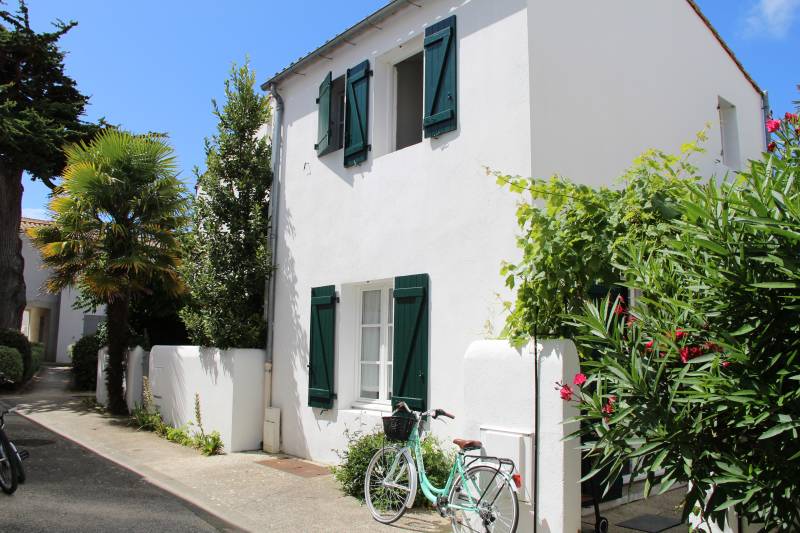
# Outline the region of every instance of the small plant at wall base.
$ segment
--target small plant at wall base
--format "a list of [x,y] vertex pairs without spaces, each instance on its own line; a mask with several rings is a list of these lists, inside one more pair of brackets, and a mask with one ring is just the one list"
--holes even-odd
[[769,151],[733,181],[687,185],[688,193],[673,205],[678,215],[669,221],[669,247],[653,248],[644,242],[631,242],[619,251],[617,267],[629,285],[642,291],[641,303],[624,313],[617,313],[618,302],[588,303],[571,318],[581,350],[597,354],[583,363],[582,373],[571,383],[557,384],[563,399],[579,403],[584,452],[593,462],[592,476],[610,468],[608,479],[615,479],[627,462],[633,465],[632,475],[646,475],[645,493],[658,486],[664,491],[678,482],[691,485],[684,502],[684,518],[698,508],[704,521],[724,525],[728,509],[766,531],[800,531],[800,326],[800,263],[796,260],[800,234],[800,118],[789,112],[782,118],[769,121],[766,128],[775,136]]
[[676,216],[673,203],[687,194],[686,184],[697,181],[697,171],[689,161],[692,155],[703,151],[699,146],[706,138],[704,130],[698,134],[696,142],[684,144],[680,158],[654,149],[646,152],[634,162],[634,166],[621,177],[619,189],[595,188],[577,184],[559,176],[547,180],[506,175],[490,171],[497,179],[498,184],[521,196],[516,213],[520,234],[517,238],[518,247],[522,252],[521,260],[503,263],[501,272],[507,286],[516,293],[515,301],[504,303],[510,313],[502,334],[518,345],[526,343],[531,336],[570,338],[575,334],[575,328],[561,317],[565,314],[578,311],[592,288],[598,286],[608,288],[623,281],[621,273],[615,266],[620,252],[629,243],[642,241],[653,247],[658,247],[668,240],[672,229],[667,222]]
[[[135,424],[141,429],[154,432],[158,435],[178,444],[196,448],[204,455],[208,456],[222,454],[224,446],[220,435],[217,431],[207,434],[203,428],[200,407],[200,399],[199,394],[195,394],[195,422],[185,424],[179,427],[170,426],[164,422],[154,403],[152,391],[148,378],[143,377],[143,405],[138,405],[132,410],[131,417]],[[193,434],[189,426],[194,426],[198,429]]]
[[[345,430],[345,436],[348,443],[346,449],[336,452],[340,460],[339,465],[332,468],[333,474],[341,489],[346,494],[356,498],[360,501],[364,502],[364,477],[370,461],[379,448],[388,444],[382,432],[367,433],[356,431]],[[422,440],[423,461],[428,479],[436,486],[443,487],[448,478],[453,460],[452,454],[443,450],[439,441],[435,436],[428,434]],[[415,502],[415,506],[422,506],[427,505],[428,500],[424,497],[419,489]]]
[[182,271],[190,290],[189,302],[180,312],[192,341],[203,346],[251,348],[263,348],[265,338],[264,306],[266,286],[270,269],[268,241],[270,187],[272,179],[270,167],[270,146],[259,130],[271,120],[267,97],[256,90],[254,73],[246,65],[232,68],[230,78],[225,83],[225,102],[221,109],[213,101],[214,115],[218,118],[217,133],[206,141],[206,171],[197,174],[197,193],[194,203],[192,231],[186,235],[186,256]]

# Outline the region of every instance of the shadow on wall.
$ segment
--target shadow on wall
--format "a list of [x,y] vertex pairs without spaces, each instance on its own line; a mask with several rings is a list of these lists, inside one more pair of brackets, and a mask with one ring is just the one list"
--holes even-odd
[[[283,452],[287,434],[292,436],[292,444],[291,453],[303,457],[308,457],[307,437],[304,433],[301,420],[303,410],[306,406],[305,398],[300,395],[301,385],[297,380],[297,376],[307,375],[309,361],[308,346],[307,325],[300,322],[300,307],[306,299],[310,299],[310,294],[301,300],[297,292],[297,279],[294,258],[289,249],[285,247],[279,254],[276,275],[283,278],[283,283],[275,283],[276,287],[282,287],[286,293],[276,289],[276,312],[279,318],[288,322],[281,328],[281,332],[287,335],[286,341],[281,345],[287,347],[287,352],[273,351],[273,380],[279,375],[280,394],[276,394],[274,380],[273,385],[273,398],[279,398],[279,406],[284,412],[281,417],[281,449]],[[296,228],[293,223],[291,211],[286,207],[281,229],[285,233],[284,240],[296,238]],[[292,416],[285,416],[290,409],[294,411]],[[308,390],[306,382],[301,390]],[[285,195],[283,199],[285,205]]]

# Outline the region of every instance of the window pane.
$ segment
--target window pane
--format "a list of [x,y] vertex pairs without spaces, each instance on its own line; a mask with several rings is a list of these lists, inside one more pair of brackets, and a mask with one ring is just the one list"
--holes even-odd
[[379,365],[373,364],[361,363],[361,398],[378,399],[379,397]]
[[380,324],[380,310],[381,290],[371,290],[362,292],[362,324]]
[[393,324],[393,311],[394,305],[393,292],[393,288],[390,288],[389,291],[388,315],[388,322],[390,325]]
[[380,326],[374,327],[362,327],[361,350],[361,360],[365,362],[369,361],[376,362],[380,360]]

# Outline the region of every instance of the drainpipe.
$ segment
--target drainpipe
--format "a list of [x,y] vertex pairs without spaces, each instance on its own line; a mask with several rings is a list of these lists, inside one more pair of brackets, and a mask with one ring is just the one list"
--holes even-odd
[[762,106],[763,118],[762,122],[764,129],[764,136],[765,142],[764,147],[765,151],[771,139],[771,135],[768,131],[766,127],[766,122],[770,117],[770,111],[768,91],[762,91]]
[[[274,331],[275,287],[275,274],[277,262],[277,244],[280,190],[280,177],[282,142],[281,136],[284,107],[283,99],[277,90],[276,85],[272,84],[268,89],[275,101],[275,113],[273,120],[272,151],[271,149],[273,178],[270,196],[270,274],[267,292],[267,305],[265,310],[267,327],[266,337],[266,359],[267,369],[271,377],[271,369],[273,361]],[[270,395],[265,400],[265,406],[271,406],[271,384],[269,385]]]
[[266,330],[266,354],[264,382],[264,416],[262,450],[271,453],[278,453],[280,449],[280,409],[272,406],[272,381],[275,310],[275,277],[277,261],[277,242],[279,214],[281,154],[282,150],[282,139],[281,135],[284,107],[283,100],[277,90],[277,85],[271,84],[268,89],[275,101],[275,113],[273,119],[272,149],[271,151],[273,176],[270,195],[270,228],[269,235],[270,257],[270,274],[267,289],[267,300],[265,308]]

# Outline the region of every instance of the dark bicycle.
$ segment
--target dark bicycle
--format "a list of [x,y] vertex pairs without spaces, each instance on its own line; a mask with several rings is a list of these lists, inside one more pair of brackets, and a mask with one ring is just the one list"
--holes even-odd
[[19,484],[24,483],[26,478],[25,472],[22,461],[29,457],[28,451],[19,451],[8,437],[5,431],[5,417],[11,410],[3,408],[0,411],[0,489],[7,494],[13,494],[16,490]]

